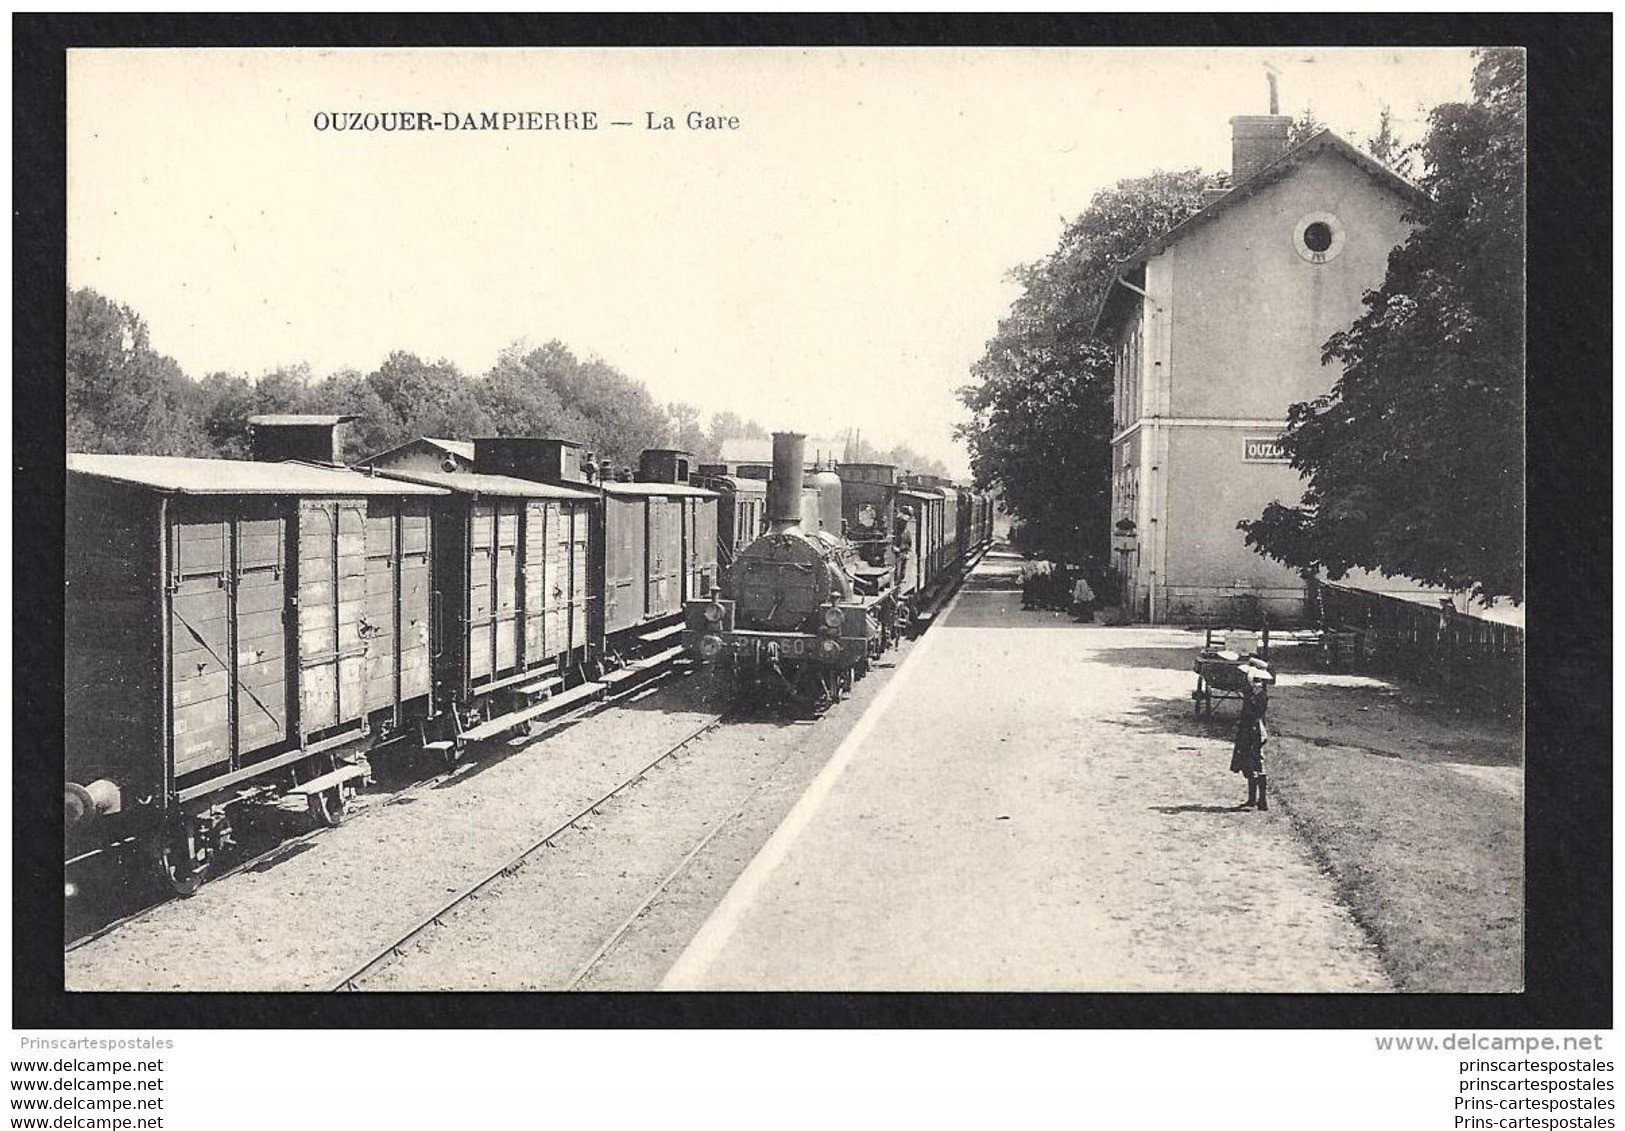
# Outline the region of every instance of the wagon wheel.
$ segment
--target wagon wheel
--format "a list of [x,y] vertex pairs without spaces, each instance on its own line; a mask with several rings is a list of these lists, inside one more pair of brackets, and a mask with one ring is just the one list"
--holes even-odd
[[341,784],[309,795],[307,799],[310,814],[315,824],[321,827],[337,827],[345,821],[350,809],[350,798]]
[[154,874],[159,883],[173,894],[184,898],[195,894],[207,877],[212,861],[212,853],[191,834],[195,831],[189,822],[184,822],[177,827],[164,831],[154,846]]

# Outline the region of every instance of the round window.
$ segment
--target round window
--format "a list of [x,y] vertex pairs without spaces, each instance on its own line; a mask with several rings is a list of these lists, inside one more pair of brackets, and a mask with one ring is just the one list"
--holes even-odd
[[1304,216],[1297,222],[1294,232],[1294,246],[1298,255],[1306,261],[1315,264],[1323,264],[1335,258],[1341,251],[1345,241],[1345,233],[1341,223],[1332,213],[1318,212]]

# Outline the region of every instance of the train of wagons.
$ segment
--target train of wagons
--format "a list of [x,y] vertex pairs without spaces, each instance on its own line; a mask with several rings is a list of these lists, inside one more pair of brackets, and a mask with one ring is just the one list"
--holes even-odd
[[195,892],[242,818],[260,806],[303,802],[317,824],[338,824],[380,749],[422,750],[451,764],[472,744],[598,698],[684,655],[721,665],[741,690],[771,690],[823,702],[839,697],[878,654],[910,629],[927,599],[991,539],[992,505],[984,495],[878,464],[804,468],[798,435],[776,435],[773,466],[696,466],[688,452],[644,450],[637,468],[616,468],[569,440],[545,438],[420,439],[346,468],[338,458],[341,416],[253,417],[251,461],[112,455],[68,455],[65,519],[65,850],[70,863],[118,846],[133,850],[171,892]]

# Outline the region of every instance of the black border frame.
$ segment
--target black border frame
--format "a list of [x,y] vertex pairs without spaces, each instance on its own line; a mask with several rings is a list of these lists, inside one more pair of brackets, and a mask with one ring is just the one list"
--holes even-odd
[[[18,1028],[173,1028],[932,1027],[1602,1029],[1612,1026],[1611,475],[1612,14],[1518,15],[833,15],[554,16],[13,15],[14,580],[13,1019]],[[65,50],[83,46],[501,46],[514,45],[1026,46],[1519,45],[1529,50],[1529,207],[1528,588],[1527,991],[1511,995],[924,994],[309,995],[303,994],[68,994],[62,991],[61,900],[54,857],[59,806],[55,771],[62,733],[62,497],[65,250]]]

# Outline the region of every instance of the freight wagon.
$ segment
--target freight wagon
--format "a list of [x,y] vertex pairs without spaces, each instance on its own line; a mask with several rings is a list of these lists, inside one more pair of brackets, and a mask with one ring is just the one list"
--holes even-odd
[[133,836],[149,846],[158,873],[173,890],[187,894],[201,883],[240,806],[271,793],[303,793],[318,821],[341,821],[350,794],[368,771],[365,750],[407,733],[434,712],[430,658],[432,534],[428,509],[443,491],[322,466],[115,455],[69,455],[67,466],[65,817],[70,855]]
[[443,725],[423,741],[438,750],[449,765],[458,759],[469,727],[530,707],[560,690],[597,655],[589,629],[590,572],[588,566],[591,529],[599,503],[596,494],[505,476],[466,471],[422,471],[374,468],[380,477],[438,488],[446,493],[432,505],[435,542],[434,655],[437,701],[447,714]]

